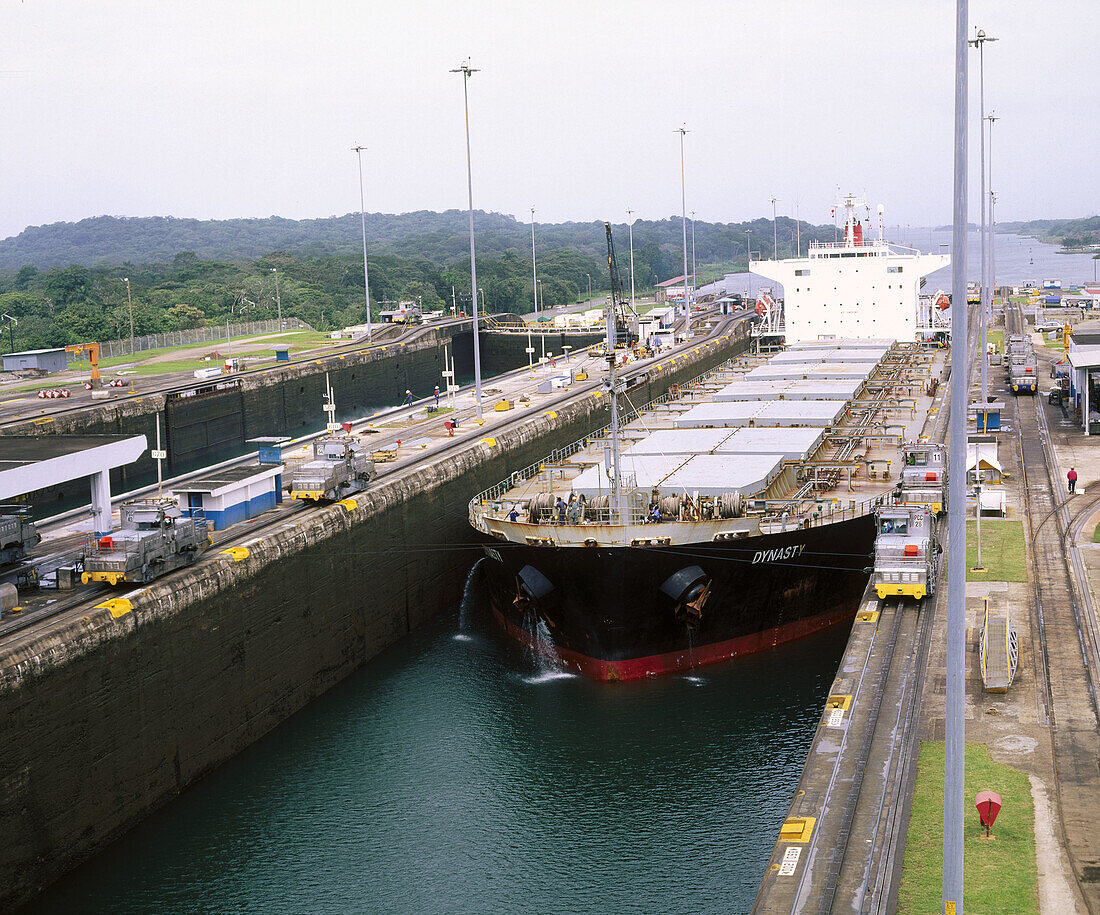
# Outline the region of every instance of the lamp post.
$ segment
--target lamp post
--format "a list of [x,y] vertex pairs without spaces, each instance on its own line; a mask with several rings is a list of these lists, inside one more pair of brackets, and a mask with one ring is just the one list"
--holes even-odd
[[980,296],[981,332],[980,399],[982,404],[987,403],[987,314],[989,307],[987,267],[986,180],[985,149],[984,76],[984,43],[999,40],[988,35],[980,28],[976,33],[975,39],[968,41],[969,45],[979,49],[980,154],[980,272],[981,292]]
[[996,199],[992,189],[992,141],[994,124],[999,118],[992,112],[986,118],[989,124],[988,133],[988,140],[989,144],[987,178],[988,182],[988,192],[990,200],[990,213],[988,227],[988,274],[990,286],[989,309],[989,319],[992,319],[993,301],[996,292],[995,269],[995,234],[993,212],[993,206]]
[[687,132],[685,123],[677,131],[680,135],[681,167],[682,213],[683,259],[684,302],[686,311],[690,311],[687,290],[688,271],[687,266],[687,226],[686,193],[684,155],[684,138]]
[[[963,851],[966,641],[965,636],[966,587],[966,449],[965,407],[968,393],[968,320],[966,303],[968,120],[968,0],[956,0],[954,92],[951,350],[949,453],[947,624],[945,723],[945,746],[941,905],[941,911],[963,913]],[[987,360],[982,358],[984,380]]]
[[777,224],[776,205],[778,198],[772,196],[770,200],[773,210],[773,258],[778,261],[777,228]]
[[747,242],[746,241],[747,260],[746,271],[748,279],[748,295],[751,300],[752,294],[751,263],[751,230],[746,230]]
[[478,421],[483,419],[481,396],[481,378],[477,300],[477,288],[472,195],[472,172],[469,133],[468,96],[468,80],[472,74],[479,71],[470,67],[468,59],[461,67],[451,70],[452,73],[461,73],[463,78],[466,143],[468,175],[470,255],[471,259],[471,281],[473,312],[472,316],[473,326],[476,414]]
[[695,236],[695,211],[691,211],[691,258],[692,280],[692,288],[693,292],[697,288],[696,267]]
[[128,305],[130,329],[131,355],[133,357],[135,353],[133,316],[132,309],[132,299],[130,282],[128,278],[124,278],[127,290]]
[[[277,267],[273,267],[272,270],[275,277],[275,285],[277,308],[277,318],[280,332],[283,328],[281,317],[281,300],[279,288],[279,281]],[[369,320],[368,322],[368,335],[369,333]],[[368,309],[368,316],[369,314],[369,307]]]
[[[538,303],[538,283],[536,270],[535,247],[535,228],[534,219],[535,207],[530,207],[531,217],[532,260],[533,293],[535,305],[536,326],[538,322],[539,301]],[[539,328],[540,333],[542,356],[542,361],[545,361],[545,335],[541,333],[541,328]]]
[[361,153],[364,147],[358,145],[352,149],[357,153],[359,172],[359,177],[361,196],[361,221],[365,294],[367,326],[367,337],[369,342],[372,336],[372,330],[369,293],[369,275],[367,257],[367,248],[365,224],[365,201],[361,157]]
[[591,274],[586,273],[588,293],[587,292],[589,303],[591,299]]
[[18,322],[16,318],[6,313],[4,313],[0,318],[8,322],[11,351],[14,355],[15,350],[14,339],[14,327]]
[[634,257],[632,235],[633,220],[632,217],[633,210],[627,209],[628,217],[631,217],[628,225],[629,231],[630,257],[631,285],[631,305],[633,311],[635,307],[635,288],[634,265]]

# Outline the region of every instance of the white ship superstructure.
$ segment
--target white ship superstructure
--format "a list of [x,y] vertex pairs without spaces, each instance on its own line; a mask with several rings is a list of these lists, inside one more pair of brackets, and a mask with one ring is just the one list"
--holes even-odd
[[785,343],[794,344],[816,340],[873,338],[912,343],[918,339],[918,301],[921,278],[950,264],[948,255],[923,254],[916,249],[889,243],[883,237],[881,206],[877,240],[865,237],[863,224],[856,219],[856,209],[865,204],[848,194],[841,205],[846,213],[843,242],[811,244],[806,257],[752,262],[750,268],[754,274],[782,284],[784,292]]

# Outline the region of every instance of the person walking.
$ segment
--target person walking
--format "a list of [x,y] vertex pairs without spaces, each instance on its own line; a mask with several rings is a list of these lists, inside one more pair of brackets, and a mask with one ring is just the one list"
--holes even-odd
[[440,386],[436,385],[434,390],[435,406],[436,410],[438,410],[439,405],[440,391],[439,387]]
[[1076,484],[1078,477],[1077,473],[1072,466],[1067,474],[1068,488],[1069,493],[1073,494],[1075,491]]
[[413,396],[411,390],[407,390],[405,400],[404,402],[406,406],[413,404]]

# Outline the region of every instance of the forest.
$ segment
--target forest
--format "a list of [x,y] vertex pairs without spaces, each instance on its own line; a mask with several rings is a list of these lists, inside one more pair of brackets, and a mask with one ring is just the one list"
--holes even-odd
[[997,231],[1035,237],[1042,241],[1061,245],[1066,248],[1077,248],[1100,244],[1100,215],[1085,218],[1057,220],[1035,220],[1024,222],[997,223]]
[[[211,221],[106,217],[31,229],[0,243],[0,316],[16,319],[12,331],[4,334],[4,351],[61,346],[76,342],[114,340],[129,335],[131,312],[135,336],[214,324],[265,319],[296,316],[322,331],[366,321],[361,229],[358,215],[326,220],[233,220]],[[466,213],[450,212],[368,216],[368,265],[372,317],[401,300],[417,300],[425,311],[470,306],[470,270]],[[566,223],[535,226],[540,304],[548,308],[604,293],[609,287],[605,230],[602,223]],[[529,226],[511,217],[477,212],[475,224],[478,283],[487,312],[529,312],[534,309]],[[773,225],[769,219],[740,224],[695,223],[694,242],[698,281],[745,268],[748,243],[755,257],[772,255]],[[639,294],[651,291],[653,284],[682,274],[682,226],[678,218],[640,222],[634,224],[634,277]],[[630,281],[629,234],[626,225],[614,228],[616,251],[627,295]],[[794,254],[796,230],[794,220],[780,218],[775,226],[781,257]],[[834,229],[801,224],[798,229],[803,250],[811,239],[832,240]]]

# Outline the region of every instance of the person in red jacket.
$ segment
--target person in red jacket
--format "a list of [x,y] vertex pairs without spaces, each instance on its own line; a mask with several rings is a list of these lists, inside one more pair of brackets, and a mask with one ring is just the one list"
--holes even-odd
[[1078,477],[1077,473],[1072,466],[1067,475],[1068,489],[1071,494],[1075,492],[1075,488]]

